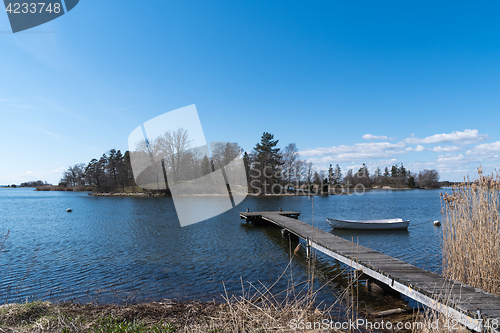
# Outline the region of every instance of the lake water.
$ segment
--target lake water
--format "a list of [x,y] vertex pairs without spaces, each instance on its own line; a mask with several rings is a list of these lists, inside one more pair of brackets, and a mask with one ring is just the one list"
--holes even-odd
[[[272,283],[279,277],[288,263],[290,256],[290,245],[281,239],[279,229],[270,227],[257,227],[240,220],[238,212],[250,208],[251,212],[282,209],[302,212],[300,219],[313,224],[312,201],[309,197],[249,197],[234,209],[207,221],[180,228],[171,198],[155,197],[93,197],[84,192],[36,192],[31,189],[0,189],[0,234],[11,231],[0,257],[0,303],[30,299],[119,301],[124,300],[157,300],[167,298],[212,300],[224,292],[224,285],[229,293],[241,291],[241,281]],[[441,206],[439,193],[447,190],[373,190],[361,195],[314,197],[314,225],[324,230],[331,231],[325,221],[327,217],[354,219],[402,218],[411,220],[408,231],[333,231],[334,234],[429,270],[438,271],[441,263],[441,229],[433,226],[431,220],[441,220]],[[318,277],[325,281],[341,272],[342,268],[334,259],[318,255]],[[304,249],[292,262],[293,281],[304,281],[307,276],[307,261]],[[340,278],[329,284],[320,296],[328,301],[335,300],[335,293],[347,280]],[[195,209],[202,209],[217,202],[217,198],[204,198]],[[284,277],[275,288],[284,288],[290,281]],[[73,213],[65,212],[71,206]]]

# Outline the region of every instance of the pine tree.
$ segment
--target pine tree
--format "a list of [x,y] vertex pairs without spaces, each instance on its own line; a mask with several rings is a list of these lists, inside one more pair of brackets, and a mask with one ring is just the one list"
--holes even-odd
[[374,182],[378,184],[379,183],[380,183],[382,175],[381,169],[378,166],[375,171],[374,178]]
[[337,184],[342,182],[342,172],[340,167],[339,164],[337,164],[334,170],[334,183]]
[[201,165],[201,176],[203,176],[208,175],[211,171],[211,165],[210,161],[206,155],[205,155],[202,160]]
[[258,177],[259,186],[262,194],[262,189],[266,192],[272,189],[274,184],[279,183],[280,175],[280,168],[282,164],[282,155],[279,148],[276,147],[279,141],[280,140],[274,140],[274,135],[267,132],[264,132],[259,143],[257,143],[254,149],[256,160],[255,166],[260,172],[260,177]]
[[388,167],[385,167],[383,176],[386,177],[390,177],[390,175]]
[[415,188],[415,180],[413,176],[410,176],[408,180],[407,186],[410,188]]

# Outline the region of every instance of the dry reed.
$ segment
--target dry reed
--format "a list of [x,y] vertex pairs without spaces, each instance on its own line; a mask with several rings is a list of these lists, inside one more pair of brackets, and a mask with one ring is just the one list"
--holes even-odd
[[453,188],[452,195],[442,194],[443,232],[443,275],[451,279],[462,282],[500,296],[500,238],[498,234],[500,229],[499,206],[499,196],[500,180],[499,175],[483,176],[482,169],[478,168],[479,179],[471,182],[468,178],[461,184]]

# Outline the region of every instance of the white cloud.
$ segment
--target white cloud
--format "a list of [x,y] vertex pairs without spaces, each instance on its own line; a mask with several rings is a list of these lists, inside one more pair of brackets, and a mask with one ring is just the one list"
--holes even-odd
[[437,152],[453,152],[461,150],[461,147],[455,146],[443,146],[445,147],[439,146],[435,146],[437,147],[432,148],[432,151]]
[[500,141],[495,141],[497,142],[480,144],[475,146],[470,150],[469,150],[465,153],[468,155],[490,155],[500,152]]
[[465,161],[465,156],[461,154],[457,155],[454,155],[449,154],[445,155],[442,155],[438,157],[438,162],[443,163],[452,163],[461,162]]
[[344,145],[321,148],[310,149],[299,152],[303,156],[317,156],[322,155],[341,154],[345,154],[357,152],[364,152],[368,153],[378,151],[393,150],[397,150],[404,149],[407,145],[401,142],[393,144],[388,142],[372,142],[370,143],[357,143],[351,146]]
[[378,136],[370,134],[366,134],[362,136],[363,139],[372,141],[373,140],[388,140],[388,137],[386,136]]
[[408,152],[414,151],[417,152],[423,151],[426,149],[423,146],[419,145],[418,144],[415,148],[411,147],[407,147],[405,150]]
[[[349,145],[342,145],[309,149],[299,152],[303,157],[314,163],[316,167],[339,163],[344,171],[352,168],[359,169],[361,163],[366,163],[372,173],[377,165],[382,168],[403,162],[406,167],[414,172],[425,169],[434,169],[445,175],[442,179],[458,180],[479,165],[484,165],[488,163],[500,162],[500,141],[489,143],[479,142],[488,139],[488,135],[479,133],[477,129],[468,129],[461,131],[456,131],[449,133],[437,134],[419,139],[413,134],[406,139],[398,142],[390,142],[391,138],[369,134],[363,135],[363,139],[371,141]],[[430,152],[440,153],[438,157]],[[385,139],[385,141],[375,141],[373,140]]]
[[[405,143],[401,142],[393,144],[388,142],[372,142],[370,143],[359,143],[349,146],[344,145],[322,148],[318,148],[307,150],[300,152],[301,155],[307,157],[318,156],[324,156],[326,157],[310,159],[314,162],[328,163],[333,161],[337,162],[348,162],[360,160],[365,160],[377,158],[390,158],[395,155],[406,153],[405,149],[406,145]],[[329,156],[324,155],[335,155],[335,157]]]
[[459,144],[466,144],[475,143],[483,140],[487,138],[487,135],[479,134],[478,130],[474,129],[473,130],[467,129],[463,131],[455,131],[448,134],[444,133],[440,134],[437,134],[423,138],[416,138],[413,134],[408,138],[403,141],[409,144],[429,144],[449,142],[453,142]]

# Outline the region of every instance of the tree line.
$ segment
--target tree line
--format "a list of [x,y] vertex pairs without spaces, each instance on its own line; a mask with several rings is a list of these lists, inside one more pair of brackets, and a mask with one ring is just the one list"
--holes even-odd
[[64,172],[59,184],[60,188],[68,186],[74,187],[81,186],[91,186],[100,191],[112,191],[120,188],[125,189],[125,187],[135,185],[130,160],[130,155],[128,151],[122,154],[120,150],[112,149],[105,153],[98,159],[94,158],[88,164],[82,163],[71,166]]
[[[426,169],[418,173],[413,173],[402,164],[393,164],[390,168],[386,166],[383,172],[378,166],[371,176],[365,163],[354,175],[352,169],[348,171],[343,182],[347,185],[360,183],[369,188],[378,188],[387,186],[393,188],[439,188],[440,186],[439,177],[440,179],[439,173],[435,170]],[[337,165],[336,169],[340,168]]]
[[51,185],[46,181],[38,180],[36,181],[32,181],[24,182],[19,185],[19,187],[37,187],[47,185]]
[[[132,152],[126,151],[123,155],[120,150],[112,149],[105,153],[98,159],[93,159],[87,164],[82,163],[71,166],[63,173],[59,186],[91,186],[100,191],[114,191],[138,184],[149,189],[168,190],[170,183],[185,183],[208,174],[229,164],[244,151],[238,144],[233,142],[212,144],[210,155],[207,147],[192,147],[187,130],[180,128],[173,131],[169,131],[149,141],[144,140],[138,141]],[[378,188],[386,186],[398,188],[436,188],[440,186],[438,172],[434,170],[424,170],[416,174],[405,168],[403,164],[396,164],[390,167],[385,167],[383,172],[378,166],[372,175],[365,163],[358,170],[350,169],[344,175],[339,164],[329,166],[328,170],[316,169],[312,162],[302,159],[295,143],[288,144],[283,148],[278,147],[279,142],[272,133],[264,132],[260,140],[250,152],[243,152],[243,159],[249,192],[257,194],[275,194],[294,193],[315,190],[329,193],[332,188],[350,188],[361,185],[365,188]],[[135,180],[132,169],[138,173]]]
[[378,166],[372,176],[364,163],[358,170],[350,169],[344,175],[339,165],[330,165],[328,170],[317,170],[310,161],[301,159],[296,143],[289,143],[283,150],[278,147],[279,140],[274,139],[274,135],[265,131],[260,140],[250,153],[244,153],[244,160],[247,172],[247,177],[250,192],[263,194],[270,193],[293,193],[299,191],[311,191],[314,187],[315,191],[329,192],[332,187],[342,189],[355,187],[360,184],[365,188],[374,188],[388,186],[394,188],[440,188],[439,173],[435,170],[424,170],[416,174],[405,168],[403,164],[396,164],[390,167],[385,167],[384,172]]

